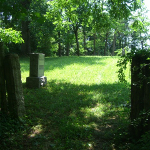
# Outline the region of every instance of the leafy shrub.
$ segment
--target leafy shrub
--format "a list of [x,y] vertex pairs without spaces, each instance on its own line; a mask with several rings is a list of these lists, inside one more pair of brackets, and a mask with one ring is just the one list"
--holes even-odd
[[131,150],[138,150],[136,149],[143,150],[149,150],[150,148],[150,141],[149,143],[150,139],[150,131],[147,132],[141,136],[141,137],[137,142],[133,142],[130,147]]

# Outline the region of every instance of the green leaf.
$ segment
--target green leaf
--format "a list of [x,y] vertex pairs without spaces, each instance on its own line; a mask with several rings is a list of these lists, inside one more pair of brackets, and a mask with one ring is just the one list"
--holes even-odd
[[23,43],[24,41],[21,36],[21,31],[18,31],[14,30],[11,28],[6,29],[0,28],[0,42],[4,42],[7,43],[11,42],[16,43]]

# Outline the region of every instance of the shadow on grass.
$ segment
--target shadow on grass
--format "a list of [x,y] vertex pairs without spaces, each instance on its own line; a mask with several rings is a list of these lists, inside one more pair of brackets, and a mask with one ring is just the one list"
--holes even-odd
[[[71,150],[82,150],[93,149],[100,150],[111,149],[113,138],[114,131],[122,125],[126,125],[129,109],[121,106],[124,104],[129,102],[129,90],[125,85],[120,83],[110,84],[90,85],[92,86],[82,85],[76,85],[60,81],[58,82],[52,81],[48,83],[46,87],[39,89],[28,89],[24,88],[25,101],[27,114],[27,118],[25,124],[25,129],[20,130],[15,134],[11,134],[12,130],[8,136],[13,141],[8,145],[7,149],[10,147],[15,149],[26,149],[49,150],[54,149]],[[7,138],[5,139],[7,144],[9,143]]]

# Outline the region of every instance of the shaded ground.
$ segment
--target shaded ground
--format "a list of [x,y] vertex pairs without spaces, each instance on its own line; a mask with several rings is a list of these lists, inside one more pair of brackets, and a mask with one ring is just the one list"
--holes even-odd
[[[128,94],[128,90],[124,86],[120,84],[106,85],[78,86],[60,82],[56,87],[55,81],[47,83],[50,88],[45,88],[41,89],[33,90],[24,89],[27,114],[27,123],[26,127],[21,127],[26,131],[20,131],[20,134],[16,135],[9,135],[9,139],[12,139],[12,143],[7,147],[14,147],[14,149],[18,149],[18,145],[21,144],[20,150],[21,149],[74,149],[74,150],[79,149],[90,149],[103,150],[112,149],[114,136],[115,132],[120,128],[125,126],[127,122],[129,112],[128,107],[123,107],[123,104],[127,103],[128,99],[123,98]],[[95,96],[99,96],[100,99],[95,98]],[[14,146],[14,141],[16,141],[16,146]],[[103,95],[99,95],[100,92]]]
[[[24,83],[24,92],[26,108],[26,116],[22,124],[11,120],[5,116],[0,115],[2,120],[1,123],[2,131],[0,135],[2,144],[1,147],[2,150],[27,150],[72,150],[113,150],[114,144],[114,139],[116,138],[116,134],[118,130],[123,129],[128,125],[129,116],[130,92],[128,88],[123,84],[116,82],[112,83],[90,84],[76,84],[67,82],[63,80],[49,80],[47,86],[43,88],[39,89],[27,89]],[[87,59],[81,61],[85,61],[89,63],[88,65],[93,63],[88,62]],[[99,60],[96,57],[95,62]],[[56,64],[61,62],[60,59]],[[67,67],[67,60],[65,64]],[[64,64],[62,64],[62,65],[64,69]],[[68,61],[68,65],[70,64]]]

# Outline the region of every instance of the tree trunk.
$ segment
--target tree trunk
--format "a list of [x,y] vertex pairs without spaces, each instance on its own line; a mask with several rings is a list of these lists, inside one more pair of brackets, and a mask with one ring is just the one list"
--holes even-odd
[[93,43],[94,47],[94,55],[96,55],[96,34],[94,33],[93,35],[94,39]]
[[108,35],[109,33],[107,31],[106,35],[105,42],[104,55],[105,57],[106,55],[107,47]]
[[8,111],[7,107],[6,92],[5,78],[4,71],[4,54],[5,56],[4,51],[3,44],[4,43],[0,42],[0,94],[1,106],[1,110],[3,114],[7,114],[7,109]]
[[126,35],[124,39],[125,39],[124,47],[128,46],[127,45],[127,38]]
[[61,56],[61,46],[60,37],[61,39],[60,35],[60,31],[58,31],[58,54],[60,58]]
[[143,41],[141,41],[141,45],[142,51],[144,49],[143,46]]
[[69,29],[67,32],[68,36],[67,37],[66,50],[66,56],[69,56],[70,46],[70,44],[69,33],[70,35],[69,31]]
[[113,45],[112,52],[112,56],[114,56],[114,52],[116,48],[116,33],[114,33]]
[[78,57],[80,55],[79,48],[78,33],[78,29],[77,24],[75,28],[74,26],[74,30],[76,41],[77,53]]
[[83,27],[83,34],[84,38],[83,39],[84,49],[85,53],[87,49],[86,46],[86,33],[84,28],[86,27]]
[[123,48],[121,46],[121,35],[119,31],[118,34],[119,40],[118,49],[119,49]]
[[69,56],[70,47],[70,43],[67,43],[66,48],[66,56]]
[[[30,54],[31,53],[31,49],[30,36],[30,32],[29,27],[30,21],[28,21],[28,16],[26,16],[26,17],[22,22],[22,37],[24,41],[24,43],[22,43],[21,50],[23,54]],[[27,11],[26,12],[27,14],[30,6],[31,0],[23,0],[21,3],[23,8]]]
[[30,21],[22,21],[22,35],[24,42],[23,44],[22,42],[21,50],[23,54],[30,54],[31,53],[30,38],[29,22]]

